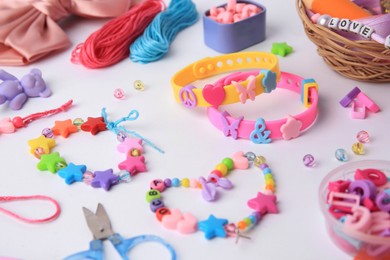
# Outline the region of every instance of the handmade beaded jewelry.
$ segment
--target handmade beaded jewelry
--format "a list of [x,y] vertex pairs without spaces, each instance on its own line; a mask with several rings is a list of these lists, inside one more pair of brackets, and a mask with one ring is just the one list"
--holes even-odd
[[[207,179],[203,177],[191,180],[187,178],[180,179],[176,178],[162,180],[157,178],[150,183],[150,188],[146,195],[146,200],[150,205],[150,209],[155,213],[156,217],[162,224],[166,228],[179,231],[184,234],[193,233],[198,229],[205,233],[205,238],[209,240],[215,237],[236,237],[236,243],[240,237],[249,238],[240,233],[249,230],[257,224],[266,213],[278,213],[278,209],[276,204],[277,198],[274,194],[275,190],[275,181],[272,172],[263,156],[257,156],[252,152],[237,152],[230,158],[224,158],[221,163],[217,164],[215,168],[209,175]],[[259,192],[255,198],[248,200],[247,204],[254,212],[236,223],[229,222],[228,219],[218,218],[211,214],[208,219],[198,222],[196,218],[190,213],[183,213],[178,209],[170,209],[164,205],[161,195],[162,192],[168,188],[181,186],[201,189],[203,198],[208,201],[212,201],[216,199],[216,188],[220,187],[224,189],[229,189],[233,187],[232,183],[226,178],[228,172],[234,169],[247,169],[249,164],[253,164],[262,170],[265,180],[265,187],[264,192]]]
[[[77,118],[73,120],[55,121],[55,126],[51,128],[46,128],[42,131],[42,135],[35,139],[29,140],[30,151],[34,156],[40,160],[36,167],[41,171],[47,170],[53,173],[57,173],[69,185],[75,182],[82,182],[95,188],[102,188],[108,191],[113,185],[130,182],[132,177],[139,172],[146,172],[145,159],[143,155],[143,149],[142,142],[146,142],[154,148],[163,153],[163,151],[151,142],[134,131],[133,132],[118,124],[125,121],[133,121],[137,119],[139,115],[138,111],[133,110],[126,116],[114,122],[108,121],[105,108],[102,108],[102,117],[88,117],[87,121]],[[71,134],[79,131],[79,129],[95,135],[102,131],[109,130],[117,135],[117,138],[120,143],[117,147],[118,152],[126,154],[126,159],[122,162],[118,164],[119,172],[115,174],[112,168],[101,171],[94,171],[88,170],[86,165],[77,165],[72,162],[68,164],[60,155],[58,152],[51,152],[51,149],[57,144],[53,137],[60,135],[66,139]],[[129,134],[137,138],[129,138]]]

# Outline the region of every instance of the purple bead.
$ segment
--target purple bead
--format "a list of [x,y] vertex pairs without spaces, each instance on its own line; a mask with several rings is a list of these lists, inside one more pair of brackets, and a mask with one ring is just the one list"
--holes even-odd
[[150,203],[150,209],[154,212],[158,211],[156,210],[162,207],[164,207],[164,203],[163,202],[160,198],[155,198],[157,199],[153,199]]
[[260,220],[262,216],[260,212],[256,211],[251,214],[254,215],[256,217],[257,221],[261,221]]
[[48,128],[44,128],[42,131],[42,135],[43,135],[47,138],[53,138],[54,135],[52,129]]
[[268,164],[264,163],[262,164],[261,164],[260,168],[263,170],[267,168],[269,168]]
[[381,211],[389,212],[390,210],[390,196],[386,191],[382,191],[376,198],[376,200],[375,200],[378,207]]
[[165,187],[170,187],[172,183],[171,179],[167,178],[164,180]]
[[363,200],[367,198],[374,199],[376,196],[377,192],[376,187],[371,181],[367,180],[354,180],[349,186],[349,192],[353,194],[357,194],[357,195],[361,196],[361,200]]

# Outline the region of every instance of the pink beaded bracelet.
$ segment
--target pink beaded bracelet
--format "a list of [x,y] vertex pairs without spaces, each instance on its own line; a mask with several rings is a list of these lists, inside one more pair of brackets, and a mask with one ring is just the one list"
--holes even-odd
[[[190,181],[187,177],[180,180],[177,178],[161,180],[162,179],[156,179],[151,182],[150,187],[146,195],[146,199],[159,222],[167,229],[177,230],[183,234],[195,233],[198,230],[205,232],[205,238],[209,240],[215,237],[236,237],[237,241],[240,237],[247,237],[240,234],[247,231],[256,225],[266,213],[278,213],[278,209],[276,204],[277,198],[274,194],[275,190],[275,182],[272,172],[266,163],[264,156],[257,156],[252,152],[237,152],[230,158],[224,158],[221,163],[217,164],[215,168],[207,178],[202,177]],[[230,189],[234,186],[226,177],[229,171],[235,169],[247,169],[251,163],[262,170],[265,180],[265,187],[264,192],[259,192],[255,198],[248,200],[247,204],[254,212],[236,223],[229,222],[228,219],[218,218],[211,214],[208,219],[198,222],[196,218],[190,213],[183,213],[178,209],[170,209],[165,206],[160,194],[170,187],[188,187],[201,189],[203,198],[208,201],[212,201],[216,199],[217,187],[225,189]]]

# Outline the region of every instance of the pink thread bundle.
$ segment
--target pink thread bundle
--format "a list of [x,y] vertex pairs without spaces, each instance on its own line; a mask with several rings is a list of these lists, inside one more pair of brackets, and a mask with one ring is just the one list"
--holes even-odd
[[100,29],[89,36],[85,42],[80,44],[73,50],[71,60],[74,63],[79,63],[88,68],[101,68],[110,66],[128,57],[130,53],[129,47],[144,31],[158,13],[165,9],[165,3],[161,0],[147,0],[134,6],[126,13],[108,22]]

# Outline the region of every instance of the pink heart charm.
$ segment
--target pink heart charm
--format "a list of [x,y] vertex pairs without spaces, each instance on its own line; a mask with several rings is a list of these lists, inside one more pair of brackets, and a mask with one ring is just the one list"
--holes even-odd
[[183,219],[178,222],[177,225],[177,229],[180,233],[185,234],[193,233],[196,232],[197,228],[197,219],[190,213],[184,213],[183,215]]
[[225,98],[225,91],[224,87],[222,83],[217,83],[216,85],[208,84],[202,89],[202,94],[204,98],[208,103],[214,107],[218,107],[223,101]]
[[172,213],[168,215],[164,215],[161,222],[165,228],[174,230],[177,229],[177,225],[179,221],[183,219],[183,216],[180,210],[178,209],[172,209],[171,212]]
[[15,128],[10,118],[5,118],[1,120],[0,121],[0,133],[11,133],[15,132]]
[[234,168],[237,169],[247,169],[249,166],[249,162],[247,158],[245,157],[243,152],[241,151],[234,153],[232,157],[234,164]]

